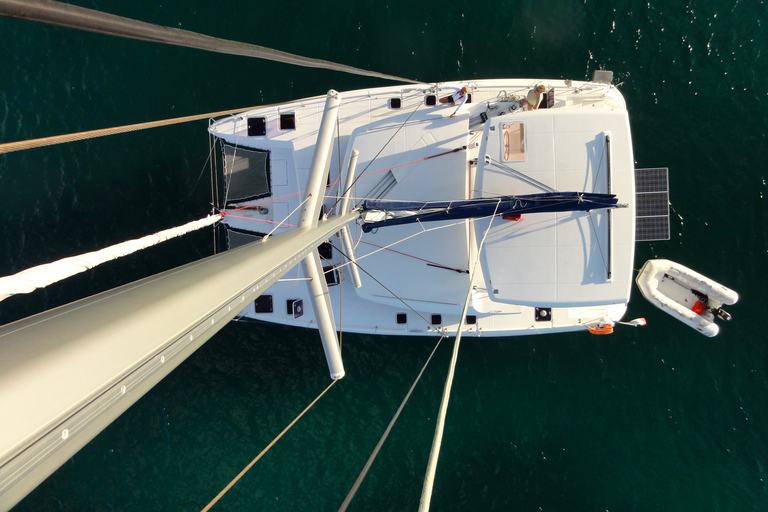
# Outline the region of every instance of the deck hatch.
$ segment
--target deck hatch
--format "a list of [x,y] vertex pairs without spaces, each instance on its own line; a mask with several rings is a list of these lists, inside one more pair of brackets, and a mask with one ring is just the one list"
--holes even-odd
[[635,241],[670,240],[669,202],[668,179],[668,168],[649,168],[647,169],[635,169],[636,212]]
[[296,118],[295,113],[289,113],[287,114],[280,114],[280,130],[296,130]]
[[252,118],[247,118],[247,136],[263,136],[267,134],[266,125],[266,118],[262,117],[256,117]]

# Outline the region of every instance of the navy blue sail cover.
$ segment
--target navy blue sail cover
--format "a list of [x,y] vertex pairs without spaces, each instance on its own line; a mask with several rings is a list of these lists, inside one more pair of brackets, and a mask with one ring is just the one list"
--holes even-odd
[[585,211],[617,207],[616,195],[579,192],[552,192],[546,193],[451,201],[414,201],[410,202],[379,200],[367,200],[363,202],[363,210],[384,210],[389,212],[414,211],[412,215],[401,216],[375,222],[364,223],[362,227],[365,233],[380,227],[413,223],[485,217],[496,215],[513,215],[525,213],[545,213],[575,211]]

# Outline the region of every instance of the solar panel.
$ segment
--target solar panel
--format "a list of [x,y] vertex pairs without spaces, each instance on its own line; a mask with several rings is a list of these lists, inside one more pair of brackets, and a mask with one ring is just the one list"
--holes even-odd
[[669,203],[668,168],[650,168],[648,169],[635,169],[636,207],[636,216],[635,237],[637,241],[670,240]]

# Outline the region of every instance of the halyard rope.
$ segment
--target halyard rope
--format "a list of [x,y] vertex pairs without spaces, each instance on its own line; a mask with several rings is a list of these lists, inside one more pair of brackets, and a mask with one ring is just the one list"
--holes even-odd
[[[237,109],[182,117],[102,129],[81,132],[15,142],[0,144],[0,154],[58,144],[78,141],[116,134],[130,132],[188,122],[226,115],[241,113],[250,109],[242,109]],[[252,107],[255,108],[262,108],[270,106],[278,106],[282,104],[274,104],[261,107]]]
[[389,75],[323,60],[304,57],[256,45],[217,38],[181,29],[161,26],[72,5],[48,0],[0,0],[0,16],[23,19],[108,35],[198,49],[220,53],[258,58],[306,67],[319,68],[410,83],[422,83],[410,79]]
[[473,266],[468,289],[456,335],[451,361],[442,397],[434,436],[421,496],[418,512],[425,512],[429,510],[437,463],[441,446],[446,414],[457,360],[461,337],[470,298],[473,290],[472,284],[482,248],[487,236],[491,229],[496,212],[493,216],[478,248],[478,255]]
[[247,472],[288,430],[324,395],[338,380],[335,380],[316,398],[274,439],[221,491],[211,502],[202,509],[202,512],[206,512],[210,510]]
[[347,508],[354,497],[360,485],[367,474],[371,466],[394,425],[417,384],[441,342],[446,337],[442,335],[430,354],[421,370],[417,376],[386,429],[370,456],[359,475],[339,509],[339,512],[344,512]]

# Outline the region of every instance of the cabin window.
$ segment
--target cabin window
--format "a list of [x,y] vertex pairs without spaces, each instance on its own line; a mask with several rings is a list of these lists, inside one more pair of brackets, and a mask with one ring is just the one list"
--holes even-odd
[[427,95],[425,99],[425,102],[426,106],[435,106],[437,103],[437,99],[436,95]]
[[266,135],[266,118],[262,117],[247,118],[247,136],[262,136]]
[[395,109],[400,109],[401,107],[401,98],[392,98],[389,100],[389,104],[390,108]]
[[318,248],[318,252],[320,257],[325,260],[330,260],[333,256],[333,247],[330,242],[323,242]]
[[440,314],[432,314],[431,317],[431,321],[432,325],[441,325],[442,323],[442,315]]
[[270,153],[266,151],[232,146],[228,144],[223,144],[223,162],[224,196],[227,206],[233,205],[260,198],[271,196],[270,159]]
[[406,324],[407,322],[407,314],[405,313],[397,313],[396,318],[397,325],[398,324]]
[[327,286],[335,286],[340,284],[340,277],[338,269],[332,266],[324,266],[323,271],[325,278]]
[[272,295],[260,295],[254,302],[255,313],[273,313],[273,299]]
[[280,130],[292,130],[296,129],[296,120],[295,113],[291,113],[287,114],[280,114]]
[[524,124],[520,122],[514,123],[505,123],[501,125],[502,149],[502,160],[507,162],[510,161],[521,161],[525,160],[525,143]]
[[468,325],[474,325],[477,323],[477,319],[476,315],[466,315],[465,323]]

